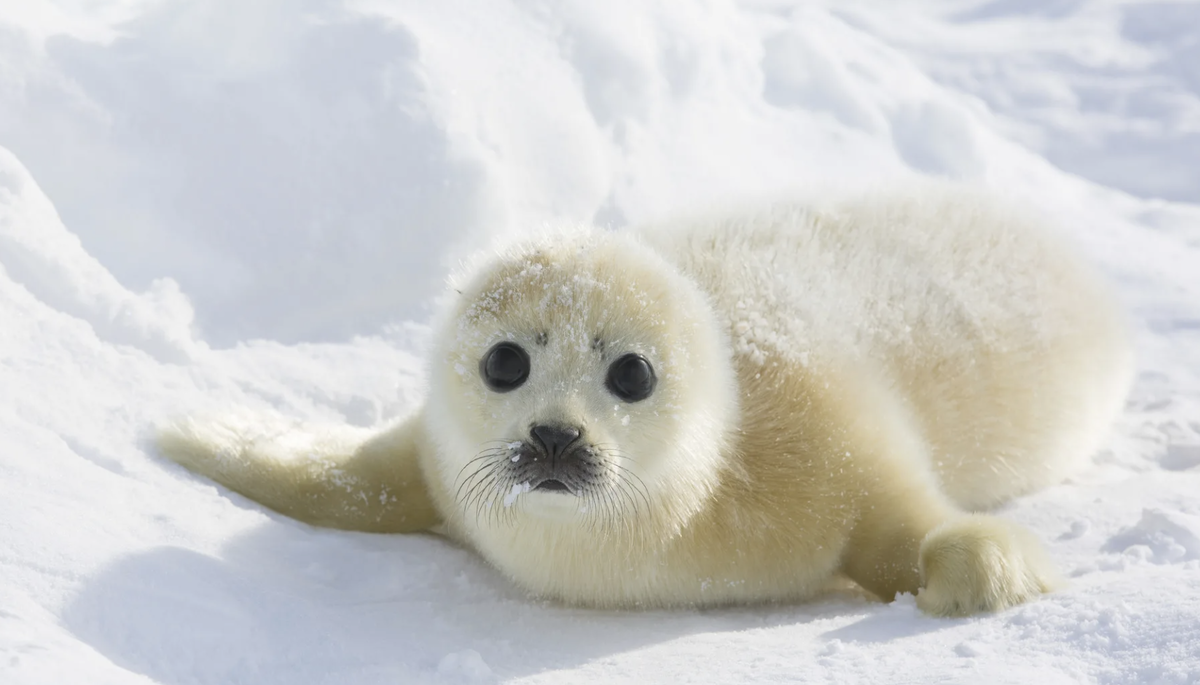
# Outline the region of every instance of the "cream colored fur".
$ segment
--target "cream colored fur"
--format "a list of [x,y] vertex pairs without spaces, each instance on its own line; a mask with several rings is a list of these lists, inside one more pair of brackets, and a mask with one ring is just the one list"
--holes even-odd
[[[428,400],[416,414],[375,436],[344,428],[317,429],[251,418],[181,421],[162,430],[159,445],[169,457],[287,515],[319,525],[380,532],[439,531],[477,550],[510,579],[537,594],[594,607],[647,607],[802,599],[841,572],[885,600],[912,591],[922,609],[937,616],[1005,609],[1053,588],[1055,576],[1033,535],[1001,519],[974,512],[1057,481],[1094,452],[1125,395],[1132,362],[1121,317],[1102,286],[1074,254],[1036,224],[960,187],[933,187],[812,206],[780,204],[749,212],[615,233],[585,230],[549,234],[479,258],[457,277],[437,323]],[[598,486],[578,496],[532,490],[507,474],[532,423],[577,424],[602,455]],[[532,358],[528,382],[510,393],[492,393],[479,378],[479,358],[500,340],[518,343]],[[649,399],[628,404],[612,396],[603,384],[608,363],[625,352],[638,352],[654,363],[659,385]]]

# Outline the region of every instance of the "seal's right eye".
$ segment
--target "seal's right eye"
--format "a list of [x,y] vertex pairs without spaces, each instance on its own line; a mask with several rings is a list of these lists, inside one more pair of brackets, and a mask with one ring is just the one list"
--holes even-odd
[[528,377],[530,369],[530,360],[526,352],[519,346],[510,342],[501,342],[492,347],[483,357],[480,362],[480,373],[484,381],[491,390],[501,393],[511,391],[522,385]]

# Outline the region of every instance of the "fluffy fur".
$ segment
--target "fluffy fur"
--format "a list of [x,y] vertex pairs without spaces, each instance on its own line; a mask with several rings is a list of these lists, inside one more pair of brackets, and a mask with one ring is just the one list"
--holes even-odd
[[[416,414],[377,435],[345,428],[315,429],[254,417],[178,421],[160,431],[159,446],[172,459],[284,514],[318,525],[377,532],[439,531],[477,550],[514,582],[539,595],[600,607],[697,605],[802,599],[841,573],[885,600],[909,591],[931,615],[961,615],[1006,608],[1051,589],[1055,577],[1033,535],[1000,519],[975,512],[1059,480],[1095,450],[1126,392],[1132,362],[1121,316],[1093,274],[1043,228],[959,187],[814,205],[780,204],[741,214],[673,223],[622,233],[582,230],[542,236],[478,258],[455,279],[436,326],[428,399]],[[548,467],[530,446],[532,425],[571,425],[583,432],[568,493],[542,490],[530,479]],[[512,392],[495,393],[481,380],[480,359],[501,340],[519,344],[530,356],[529,380]],[[628,352],[650,360],[659,379],[653,395],[639,402],[622,402],[605,385],[609,364]]]

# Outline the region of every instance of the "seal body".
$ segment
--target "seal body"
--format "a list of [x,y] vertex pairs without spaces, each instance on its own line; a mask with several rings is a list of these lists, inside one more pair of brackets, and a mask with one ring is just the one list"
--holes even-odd
[[168,456],[288,515],[321,525],[376,531],[436,530],[474,548],[514,582],[540,595],[601,607],[698,605],[802,599],[842,573],[884,599],[913,591],[924,611],[954,616],[1009,607],[1054,587],[1055,577],[1032,534],[980,510],[1060,480],[1098,447],[1127,390],[1132,362],[1122,318],[1102,284],[1074,253],[1036,223],[962,187],[929,188],[814,205],[789,203],[618,232],[580,229],[547,234],[480,256],[456,277],[437,321],[428,400],[415,415],[376,435],[334,428],[283,427],[259,416],[180,421],[162,430],[159,443]]

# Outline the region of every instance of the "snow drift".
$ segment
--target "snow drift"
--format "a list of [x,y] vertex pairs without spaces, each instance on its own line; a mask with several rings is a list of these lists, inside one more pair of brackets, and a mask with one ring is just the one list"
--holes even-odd
[[[1200,16],[1189,2],[827,2],[521,2],[368,0],[278,3],[118,0],[88,3],[0,2],[0,628],[0,681],[8,683],[810,682],[815,681],[1200,683],[1200,246],[1200,84],[1194,67]],[[1140,378],[1108,447],[1073,481],[1010,505],[1001,513],[1036,530],[1071,581],[1069,588],[1011,612],[958,622],[924,618],[908,598],[881,606],[847,591],[807,605],[664,613],[591,613],[529,600],[471,555],[435,538],[356,535],[306,528],[181,472],[147,450],[146,428],[163,416],[236,404],[370,427],[409,412],[421,398],[425,321],[446,269],[493,237],[567,221],[619,226],[682,211],[831,185],[860,187],[918,173],[976,181],[1053,216],[1113,279],[1139,333]]]

